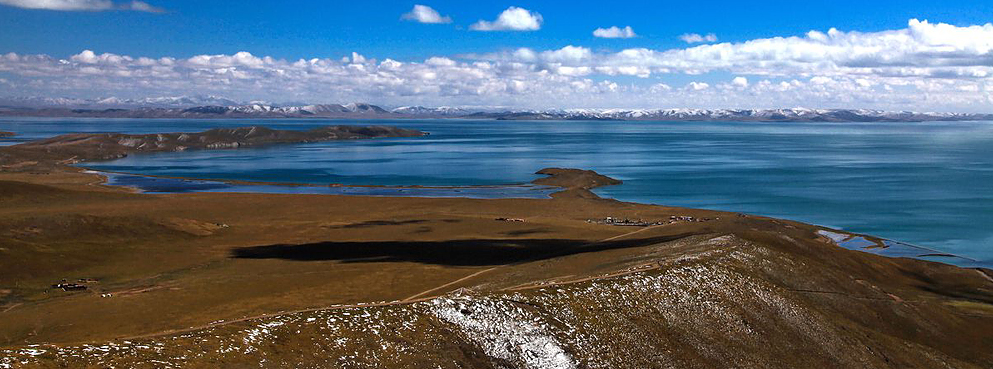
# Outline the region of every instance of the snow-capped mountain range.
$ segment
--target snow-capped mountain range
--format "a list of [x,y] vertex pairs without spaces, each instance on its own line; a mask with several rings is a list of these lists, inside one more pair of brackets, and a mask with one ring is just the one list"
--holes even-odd
[[402,106],[389,110],[368,103],[330,104],[294,104],[280,105],[259,101],[245,103],[218,96],[178,96],[174,97],[152,97],[136,99],[115,98],[87,99],[37,97],[17,98],[0,98],[0,115],[15,116],[63,116],[153,118],[207,118],[218,117],[241,118],[261,117],[274,118],[315,117],[338,118],[446,118],[520,120],[645,120],[678,121],[771,121],[794,122],[814,121],[841,122],[958,120],[993,120],[993,114],[899,112],[862,109],[816,109],[800,108],[778,109],[573,109],[517,110],[503,108]]
[[100,108],[104,109],[113,108],[175,108],[212,105],[221,106],[237,106],[245,103],[218,96],[206,95],[202,96],[170,96],[135,98],[127,98],[109,97],[93,99],[88,99],[57,97],[12,97],[0,98],[0,106],[23,108],[72,108],[76,109],[91,108]]
[[[993,114],[940,113],[932,112],[923,113],[905,111],[901,112],[861,109],[821,109],[792,108],[788,109],[576,109],[554,110],[489,112],[476,112],[458,115],[465,118],[485,118],[505,120],[641,120],[664,121],[770,121],[796,122],[811,121],[840,122],[901,121],[959,120],[993,120]],[[442,111],[436,115],[445,116]]]

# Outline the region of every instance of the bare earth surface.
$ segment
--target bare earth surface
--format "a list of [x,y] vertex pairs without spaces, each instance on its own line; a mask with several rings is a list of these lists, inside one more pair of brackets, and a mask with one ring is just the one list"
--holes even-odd
[[[554,198],[489,200],[210,193],[146,195],[100,185],[102,178],[57,163],[86,153],[13,146],[0,149],[0,353],[0,367],[506,367],[525,368],[838,367],[985,368],[993,361],[993,282],[988,271],[910,259],[894,259],[843,249],[817,233],[822,228],[789,221],[731,213],[626,203],[596,198],[588,189],[618,182],[589,171],[546,169],[537,183],[564,187]],[[607,217],[644,221],[652,226],[619,226],[597,222]],[[63,291],[57,283],[77,283],[87,289]]]

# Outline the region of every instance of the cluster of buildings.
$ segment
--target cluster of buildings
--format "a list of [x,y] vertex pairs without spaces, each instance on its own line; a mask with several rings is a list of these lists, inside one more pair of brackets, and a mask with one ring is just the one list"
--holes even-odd
[[627,218],[617,218],[609,216],[603,219],[590,219],[586,221],[589,223],[619,226],[639,226],[643,227],[648,226],[654,226],[670,224],[681,222],[703,222],[713,220],[709,218],[698,218],[690,216],[677,216],[673,215],[667,220],[652,221],[634,220]]
[[76,283],[60,283],[52,285],[52,288],[57,289],[62,289],[63,291],[67,291],[86,290],[87,288],[85,285]]
[[51,285],[51,288],[56,289],[61,289],[64,291],[72,291],[87,290],[85,283],[96,282],[96,280],[88,279],[80,279],[74,283],[69,282],[68,283],[66,279],[62,279],[60,283],[55,284]]

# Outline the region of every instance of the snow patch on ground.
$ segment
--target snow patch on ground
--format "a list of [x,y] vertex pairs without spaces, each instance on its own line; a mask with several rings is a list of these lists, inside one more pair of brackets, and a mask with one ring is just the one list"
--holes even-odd
[[489,356],[519,364],[526,368],[576,368],[573,358],[567,353],[540,318],[530,313],[525,309],[512,302],[488,298],[442,297],[427,302],[431,313],[442,320],[457,326],[460,333],[476,344]]

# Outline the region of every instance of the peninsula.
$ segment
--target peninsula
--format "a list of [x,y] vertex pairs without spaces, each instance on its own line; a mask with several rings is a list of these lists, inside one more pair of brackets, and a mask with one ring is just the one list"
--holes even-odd
[[358,126],[339,125],[321,127],[306,131],[278,130],[256,126],[233,128],[218,128],[196,133],[132,134],[110,133],[86,133],[62,135],[47,139],[12,146],[0,152],[0,164],[20,158],[28,158],[34,161],[54,160],[65,163],[69,162],[76,163],[90,160],[106,160],[120,158],[132,153],[145,153],[169,151],[182,151],[194,149],[227,149],[274,144],[306,143],[335,140],[423,136],[424,132],[385,126]]

